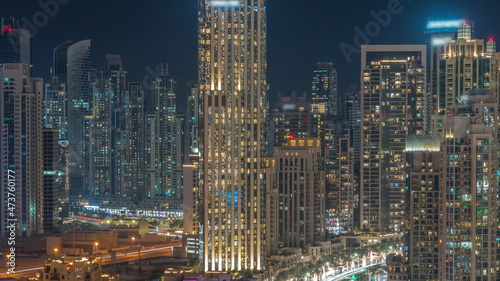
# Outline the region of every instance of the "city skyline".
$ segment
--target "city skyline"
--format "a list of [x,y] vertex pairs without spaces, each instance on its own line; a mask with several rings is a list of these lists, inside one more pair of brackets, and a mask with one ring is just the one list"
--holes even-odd
[[[155,67],[162,62],[168,62],[173,76],[177,78],[181,95],[179,106],[184,112],[188,81],[196,81],[196,1],[149,1],[138,6],[133,2],[120,3],[119,9],[110,2],[65,0],[53,17],[49,15],[47,24],[39,28],[32,41],[34,52],[32,57],[35,64],[34,75],[48,81],[52,50],[58,44],[70,39],[75,40],[92,39],[92,67],[101,69],[106,53],[121,54],[126,69],[130,72],[129,81],[142,82],[143,78],[157,72]],[[345,58],[340,47],[341,42],[354,45],[355,27],[362,29],[374,19],[370,12],[386,9],[389,1],[360,1],[359,6],[322,0],[289,2],[284,0],[268,2],[269,21],[268,26],[269,38],[269,67],[270,101],[274,102],[277,92],[288,93],[294,91],[301,93],[305,91],[310,92],[310,74],[314,70],[316,61],[333,61],[339,70],[339,94],[358,82],[359,54],[353,54],[350,64]],[[413,1],[401,0],[402,12],[392,17],[387,27],[382,27],[377,36],[371,37],[369,44],[424,44],[426,39],[423,33],[428,18],[442,16],[476,20],[476,33],[478,38],[500,37],[500,31],[495,26],[494,7],[499,5],[495,0],[481,1],[481,6],[467,1]],[[36,2],[25,0],[18,1],[8,0],[1,16],[26,17],[31,22],[36,13],[43,10]],[[130,37],[145,44],[125,44]],[[139,24],[133,24],[132,17],[138,19]],[[148,46],[148,53],[142,52],[144,46]],[[112,14],[103,12],[112,10]]]
[[[171,255],[190,259],[185,263],[201,277],[216,281],[332,281],[347,277],[354,281],[366,271],[368,280],[500,280],[500,148],[500,52],[494,37],[500,26],[488,13],[500,5],[491,3],[480,15],[465,2],[453,8],[447,0],[436,3],[409,0],[359,1],[359,7],[328,1],[207,0],[137,5],[125,2],[110,13],[110,3],[97,4],[92,0],[42,0],[23,9],[30,16],[0,15],[0,162],[2,169],[0,252],[8,252],[7,274],[15,271],[18,254],[43,255],[80,256],[84,260],[110,254],[110,264],[117,265],[118,253],[138,254],[138,273],[143,273],[141,253],[170,248]],[[86,16],[78,27],[65,23],[75,10]],[[61,273],[42,274],[41,279],[62,280],[72,267]],[[282,18],[297,9],[302,11],[293,23]],[[183,271],[176,273],[179,281],[194,281]],[[98,263],[92,281],[103,281]],[[165,30],[155,23],[177,21]],[[51,52],[45,56],[46,48],[38,44],[51,44]]]

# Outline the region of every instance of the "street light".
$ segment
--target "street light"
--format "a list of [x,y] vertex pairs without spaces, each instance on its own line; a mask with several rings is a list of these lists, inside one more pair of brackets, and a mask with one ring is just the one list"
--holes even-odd
[[94,243],[95,247],[95,251],[99,250],[98,247],[99,243],[97,242]]
[[54,249],[55,255],[54,253],[54,258],[58,258],[57,257],[58,248],[56,248]]
[[135,239],[137,238],[133,237],[131,238],[133,242],[133,246],[135,246]]

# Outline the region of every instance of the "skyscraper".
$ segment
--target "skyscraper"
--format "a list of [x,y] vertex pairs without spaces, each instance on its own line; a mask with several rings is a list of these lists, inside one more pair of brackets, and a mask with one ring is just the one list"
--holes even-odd
[[319,138],[323,141],[325,137],[325,112],[326,103],[311,103],[306,101],[306,95],[301,96],[297,96],[296,92],[292,92],[290,96],[283,96],[278,92],[278,100],[272,115],[274,136],[273,137],[273,146],[279,146],[286,145],[289,139],[302,138]]
[[153,79],[153,91],[159,123],[160,136],[161,140],[160,149],[161,179],[161,185],[154,192],[154,196],[166,197],[173,200],[182,200],[182,131],[181,120],[177,114],[177,81],[168,74],[168,64],[161,64],[161,71],[159,75]]
[[311,91],[313,103],[326,103],[326,114],[328,119],[339,116],[341,110],[339,101],[338,92],[337,70],[332,62],[320,62],[316,63],[316,67],[313,73],[312,91]]
[[30,65],[18,63],[7,63],[0,66],[1,95],[0,100],[0,137],[1,141],[0,152],[0,160],[2,172],[2,188],[0,204],[2,213],[0,233],[2,237],[9,237],[7,225],[11,223],[16,223],[15,233],[17,237],[28,237],[43,233],[43,210],[43,159],[42,132],[43,124],[42,111],[43,83],[42,79],[29,77]]
[[407,168],[407,184],[409,191],[408,213],[409,225],[407,238],[408,244],[408,250],[407,254],[409,267],[410,280],[427,281],[439,281],[439,252],[442,244],[439,237],[440,227],[440,206],[444,201],[440,193],[441,165],[440,140],[439,136],[408,136],[406,143],[405,156]]
[[277,225],[269,226],[277,228],[278,240],[278,248],[292,247],[306,249],[306,247],[324,239],[325,229],[324,219],[325,209],[325,180],[324,164],[322,157],[322,145],[320,139],[305,138],[289,140],[286,146],[275,146],[275,151],[274,156],[276,167],[277,202],[267,202],[275,206],[278,217]]
[[31,64],[31,37],[30,30],[21,27],[19,21],[15,18],[1,18],[0,33],[0,64],[5,63],[24,63],[30,66]]
[[361,84],[362,85],[361,102],[362,123],[361,128],[361,176],[360,189],[361,229],[366,229],[388,231],[401,231],[405,217],[404,208],[406,198],[405,193],[404,166],[403,152],[407,135],[417,135],[424,134],[423,116],[424,102],[424,96],[426,89],[425,75],[426,45],[368,45],[362,47]]
[[69,169],[70,191],[72,195],[80,195],[89,191],[90,179],[89,171],[90,159],[89,153],[90,149],[89,139],[90,133],[90,118],[92,115],[92,95],[90,71],[90,40],[78,41],[80,42],[68,41],[57,46],[54,50],[54,76],[58,78],[60,82],[66,83],[67,93],[68,134],[69,144],[69,161],[70,165]]
[[[437,90],[438,102],[438,111],[445,111],[452,106],[459,103],[461,97],[471,90],[476,89],[489,89],[491,80],[491,57],[492,53],[487,52],[487,45],[483,39],[472,39],[472,23],[464,22],[461,26],[458,31],[457,39],[449,42],[445,45],[439,62],[438,69],[439,78]],[[493,51],[493,43],[489,43],[489,49]]]
[[459,104],[450,107],[446,117],[446,122],[441,143],[442,159],[442,180],[443,185],[441,189],[443,201],[441,205],[441,231],[442,251],[440,255],[440,263],[442,267],[439,280],[497,280],[497,257],[498,206],[499,191],[497,170],[498,164],[497,152],[498,148],[498,126],[499,120],[498,105],[492,91],[471,91],[460,100]]
[[200,175],[200,199],[202,203],[200,211],[200,262],[202,271],[259,270],[264,268],[265,203],[266,181],[265,167],[266,147],[267,92],[268,86],[266,79],[267,67],[266,0],[251,1],[233,0],[199,0],[199,86],[200,90],[202,119]]

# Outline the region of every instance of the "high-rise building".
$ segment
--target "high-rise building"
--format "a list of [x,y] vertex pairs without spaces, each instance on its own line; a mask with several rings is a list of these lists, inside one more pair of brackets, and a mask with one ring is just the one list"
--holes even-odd
[[68,140],[67,129],[68,124],[67,105],[67,95],[66,86],[64,83],[60,83],[58,77],[53,77],[50,83],[45,83],[44,100],[44,127],[49,128],[57,129],[59,132],[59,140]]
[[267,96],[268,86],[266,78],[267,68],[266,0],[251,1],[233,0],[199,0],[199,28],[198,32],[199,46],[199,84],[202,118],[201,126],[200,193],[200,266],[202,271],[259,270],[264,269],[265,246],[266,144]]
[[326,200],[325,205],[327,216],[327,230],[330,235],[349,234],[354,233],[355,190],[354,149],[351,145],[349,134],[344,134],[334,129],[327,133],[329,137],[326,146],[325,160],[326,168],[326,190],[325,188]]
[[441,245],[439,236],[440,230],[440,210],[443,199],[440,192],[441,166],[440,140],[439,136],[408,136],[406,143],[405,157],[407,168],[407,185],[409,190],[408,213],[408,232],[407,236],[408,248],[407,255],[408,259],[410,280],[427,281],[439,281],[439,253]]
[[272,116],[273,120],[273,130],[274,134],[273,141],[273,146],[281,146],[286,145],[288,140],[298,138],[319,138],[324,140],[325,126],[325,117],[326,111],[325,109],[326,103],[320,103],[314,104],[306,101],[306,95],[299,96],[294,92],[289,96],[283,96],[278,92],[278,102],[277,102]]
[[457,105],[451,106],[447,113],[445,126],[443,133],[441,146],[442,156],[442,183],[441,192],[443,200],[440,210],[441,217],[440,239],[442,243],[442,250],[440,254],[440,264],[442,268],[439,280],[497,280],[497,269],[498,264],[497,247],[497,234],[499,221],[498,214],[498,203],[500,192],[498,186],[497,163],[499,113],[496,98],[491,91],[473,91],[464,96]]
[[341,111],[339,98],[338,93],[337,69],[335,68],[333,63],[329,62],[320,62],[316,63],[316,67],[313,73],[312,92],[312,102],[316,104],[319,103],[326,103],[326,112],[327,118],[334,117],[338,117]]
[[360,228],[365,229],[396,232],[402,230],[405,218],[404,209],[406,197],[404,174],[404,162],[403,155],[407,135],[419,135],[424,134],[424,120],[423,116],[424,96],[426,89],[426,45],[368,45],[362,47],[361,83],[362,87],[361,98],[361,142],[360,211]]
[[29,77],[30,65],[18,63],[5,63],[0,68],[1,93],[0,100],[0,137],[1,141],[0,152],[0,160],[2,172],[2,189],[0,200],[0,206],[2,210],[2,217],[0,221],[0,233],[2,237],[10,237],[7,226],[13,223],[17,226],[14,231],[17,237],[28,237],[43,233],[44,219],[43,206],[44,194],[42,129],[43,129],[42,107],[43,91],[43,79]]
[[[457,39],[451,41],[445,44],[439,63],[436,75],[439,75],[437,91],[438,101],[438,111],[445,111],[460,101],[461,97],[471,90],[476,89],[489,89],[491,81],[491,57],[492,53],[487,53],[487,47],[484,39],[472,39],[472,23],[465,21],[461,26],[458,31]],[[493,51],[493,43],[489,43],[489,49]]]
[[125,98],[125,107],[124,111],[125,117],[125,130],[121,131],[119,137],[120,141],[119,145],[120,155],[118,155],[119,163],[117,166],[117,185],[115,194],[124,197],[137,201],[144,197],[146,192],[143,188],[144,184],[144,171],[145,167],[144,156],[144,92],[141,83],[129,82]]
[[56,224],[58,220],[58,213],[59,201],[63,195],[65,174],[61,169],[60,160],[59,131],[56,129],[43,128],[42,131],[43,159],[43,228],[44,232],[48,232],[56,230]]
[[185,155],[186,160],[188,158],[189,154],[193,153],[198,154],[199,150],[199,119],[200,114],[199,109],[199,89],[198,84],[194,82],[190,82],[188,85],[188,100],[187,111],[186,134],[186,143],[187,147]]
[[31,35],[30,30],[21,27],[19,21],[15,18],[1,18],[0,33],[0,64],[5,63],[23,63],[31,66]]
[[89,167],[90,165],[90,157],[89,153],[90,149],[89,139],[90,133],[90,118],[92,115],[92,96],[90,66],[90,40],[78,41],[80,42],[68,41],[57,46],[54,50],[54,76],[58,78],[60,82],[66,84],[67,96],[67,102],[69,153],[69,161],[70,165],[69,169],[70,193],[73,195],[81,195],[86,192],[89,193],[90,177]]
[[153,80],[153,92],[158,115],[160,120],[159,125],[161,141],[160,150],[160,158],[162,174],[161,177],[161,188],[155,190],[155,196],[166,197],[175,200],[182,200],[182,134],[183,128],[177,110],[177,81],[171,77],[168,72],[168,64],[161,64],[161,74]]
[[115,96],[114,89],[110,80],[104,78],[101,72],[100,78],[92,83],[93,91],[93,109],[90,127],[90,154],[91,160],[89,164],[89,169],[91,177],[91,181],[89,186],[90,190],[90,195],[95,196],[106,196],[113,195],[113,188],[112,183],[116,182],[112,178],[115,174],[112,168],[117,167],[112,163],[114,150],[115,146],[113,140],[113,135],[114,129],[113,124]]
[[277,192],[277,202],[267,202],[275,206],[278,218],[277,225],[268,226],[269,229],[273,228],[277,228],[278,240],[278,248],[292,247],[306,249],[306,247],[324,239],[325,229],[324,219],[325,209],[324,205],[325,201],[324,195],[325,191],[325,179],[324,165],[322,157],[322,145],[320,139],[314,139],[307,138],[301,139],[288,140],[287,145],[275,147],[274,159],[275,165]]

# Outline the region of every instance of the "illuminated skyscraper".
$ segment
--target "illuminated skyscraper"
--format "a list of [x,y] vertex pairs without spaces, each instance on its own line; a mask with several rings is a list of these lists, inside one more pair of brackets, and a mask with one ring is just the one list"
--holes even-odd
[[266,29],[266,0],[249,1],[237,0],[199,0],[199,82],[202,118],[200,173],[200,199],[202,203],[200,211],[200,262],[202,271],[259,270],[264,269],[265,231],[265,210],[266,176],[265,171],[266,143],[267,95],[268,85],[266,79],[267,68]]
[[443,199],[440,193],[441,165],[440,139],[439,136],[408,136],[406,143],[405,157],[407,168],[407,184],[409,191],[408,213],[409,225],[407,233],[408,248],[407,255],[411,280],[424,281],[439,281],[439,253],[441,245],[439,236],[440,228],[440,207]]
[[324,239],[325,229],[324,219],[325,209],[325,179],[324,165],[322,157],[322,147],[320,139],[305,138],[288,140],[286,146],[275,146],[274,158],[276,165],[276,172],[277,198],[276,202],[267,202],[274,205],[278,217],[277,225],[268,226],[268,230],[276,228],[278,236],[278,248],[292,247],[306,249],[306,247]]
[[368,45],[362,47],[361,84],[362,85],[361,102],[362,123],[361,128],[361,176],[360,189],[361,229],[365,229],[389,231],[401,231],[405,217],[404,210],[406,196],[405,189],[403,152],[407,135],[419,135],[424,134],[423,110],[424,96],[426,90],[425,75],[426,45]]
[[31,64],[31,37],[30,30],[21,27],[19,21],[15,18],[0,18],[0,64],[5,63],[24,63],[30,66]]
[[274,135],[273,144],[275,146],[281,146],[286,145],[289,139],[302,138],[319,138],[324,140],[325,124],[325,109],[326,103],[314,104],[306,101],[306,95],[299,96],[294,92],[289,96],[283,96],[278,92],[278,101],[272,114]]
[[338,92],[337,85],[338,87],[337,76],[337,70],[332,62],[320,62],[316,64],[316,67],[313,73],[312,92],[312,103],[326,103],[326,111],[327,117],[337,117],[340,113],[340,105],[338,96]]
[[491,57],[492,53],[487,53],[487,44],[492,52],[494,50],[494,43],[485,44],[485,40],[481,39],[472,39],[472,23],[464,22],[461,26],[458,31],[457,39],[449,42],[445,45],[439,61],[438,70],[439,77],[437,90],[438,102],[438,111],[445,111],[459,102],[460,98],[469,91],[475,89],[491,89]]
[[0,79],[1,83],[0,94],[0,136],[1,143],[0,148],[0,162],[2,173],[2,191],[0,195],[0,207],[2,208],[0,224],[0,236],[9,237],[9,230],[7,226],[13,223],[17,226],[14,230],[16,237],[28,237],[43,233],[44,224],[43,207],[44,195],[42,130],[43,126],[42,110],[43,82],[41,78],[29,78],[29,65],[18,63],[7,63],[0,66]]
[[67,102],[69,153],[69,171],[70,191],[72,195],[82,195],[89,187],[90,182],[89,167],[90,156],[89,154],[90,118],[92,115],[92,91],[90,83],[90,50],[91,40],[84,40],[78,42],[68,41],[58,46],[54,49],[54,76],[59,78],[59,82],[66,83],[67,89]]
[[497,155],[498,147],[498,124],[499,120],[498,105],[491,90],[476,90],[463,97],[457,105],[451,106],[446,116],[446,121],[441,144],[442,158],[442,198],[445,200],[441,206],[441,231],[442,251],[440,255],[440,263],[442,267],[439,280],[497,280],[498,257],[497,252],[499,192],[497,171],[498,159]]

